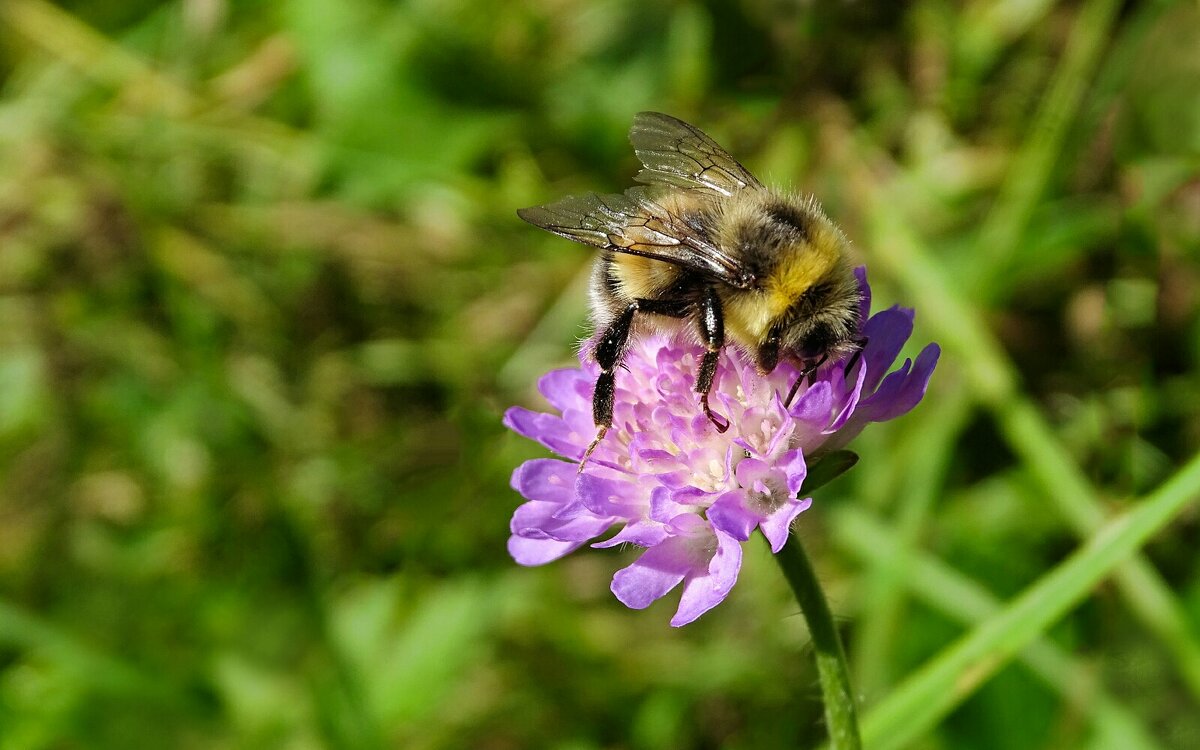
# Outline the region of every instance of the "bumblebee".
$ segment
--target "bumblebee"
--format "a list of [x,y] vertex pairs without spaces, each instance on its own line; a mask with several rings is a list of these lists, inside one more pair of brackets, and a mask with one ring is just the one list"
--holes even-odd
[[700,129],[665,114],[642,111],[633,120],[629,138],[643,167],[634,180],[644,184],[617,194],[571,196],[551,204],[518,210],[521,219],[562,237],[600,248],[591,281],[592,319],[597,332],[592,353],[601,370],[593,396],[593,419],[599,432],[583,456],[581,467],[612,425],[616,371],[632,336],[647,330],[681,327],[692,332],[705,350],[694,385],[704,413],[718,431],[725,432],[730,424],[710,409],[708,401],[720,352],[729,343],[750,356],[761,373],[770,373],[782,359],[794,362],[801,372],[784,401],[789,405],[801,382],[825,362],[850,358],[847,369],[852,367],[866,339],[859,337],[861,295],[848,255],[848,240],[812,197],[800,197],[767,188]]

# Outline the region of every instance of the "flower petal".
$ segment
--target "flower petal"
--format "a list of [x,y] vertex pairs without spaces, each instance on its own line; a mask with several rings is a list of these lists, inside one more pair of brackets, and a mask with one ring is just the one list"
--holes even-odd
[[595,377],[577,368],[565,368],[549,371],[538,380],[538,390],[552,406],[560,411],[571,409],[579,409],[590,410]]
[[[889,420],[905,414],[917,405],[924,396],[930,379],[940,357],[940,348],[935,344],[929,344],[921,352],[909,372],[899,371],[888,376],[880,387],[878,394],[885,390],[884,386],[888,386],[886,399],[880,399],[878,403],[872,398],[870,421],[876,422]],[[894,376],[900,375],[904,375],[893,380]]]
[[859,266],[853,271],[859,286],[861,296],[860,303],[860,320],[864,322],[868,320],[872,297],[872,293],[867,278],[867,271],[865,266]]
[[602,534],[619,519],[612,516],[603,516],[587,513],[574,513],[565,518],[559,517],[558,513],[563,507],[556,504],[531,501],[518,507],[510,523],[510,529],[513,535],[532,539],[543,539],[547,538],[562,541],[582,542]]
[[869,339],[861,354],[866,366],[866,374],[864,389],[868,392],[875,390],[883,376],[891,367],[900,351],[911,335],[913,328],[914,312],[910,309],[894,306],[871,317],[864,327],[863,334]]
[[793,497],[799,492],[807,473],[807,466],[802,448],[797,448],[783,454],[775,463],[776,468],[786,475],[788,495]]
[[690,540],[685,537],[672,537],[649,549],[632,564],[616,573],[612,579],[611,589],[616,598],[628,607],[634,609],[643,609],[666,594],[681,582],[694,566],[694,555],[691,549]]
[[603,541],[594,543],[590,546],[597,548],[607,548],[629,543],[648,548],[653,547],[661,543],[670,535],[664,524],[649,520],[641,520],[628,523],[615,536]]
[[749,509],[746,502],[746,490],[740,489],[723,494],[706,512],[707,517],[714,527],[741,541],[748,540],[752,532],[762,520],[762,516],[756,512]]
[[641,514],[647,506],[647,487],[632,476],[624,476],[618,479],[611,476],[601,476],[589,469],[578,475],[574,485],[574,498],[590,511],[599,515],[613,515],[625,517],[632,517]]
[[554,459],[533,459],[523,463],[514,471],[510,483],[513,488],[528,500],[532,500],[565,504],[573,499],[577,465],[567,462]]
[[853,388],[847,391],[843,373],[838,373],[836,377],[842,381],[841,389],[843,394],[839,400],[838,412],[824,432],[833,432],[839,430],[849,421],[860,401],[867,375],[867,369],[863,367],[857,367],[854,374],[855,379]]
[[789,534],[791,525],[797,516],[812,504],[812,498],[799,499],[794,498],[789,500],[765,518],[760,525],[763,534],[769,542],[773,553],[777,553],[783,548]]
[[716,529],[717,550],[710,560],[706,570],[702,575],[689,576],[685,583],[679,606],[670,623],[674,628],[688,624],[723,601],[736,582],[740,569],[742,558],[742,549],[738,541],[729,535]]
[[523,436],[536,441],[563,457],[578,461],[582,458],[585,447],[590,443],[592,437],[586,437],[570,427],[564,419],[558,416],[529,410],[522,407],[511,407],[504,415],[503,422],[505,426]]
[[790,409],[791,416],[820,430],[828,424],[833,406],[833,395],[830,383],[822,380],[809,387]]
[[545,564],[563,557],[581,546],[584,542],[566,542],[548,539],[533,539],[516,536],[511,536],[508,541],[507,548],[509,553],[518,564],[525,566],[535,566]]

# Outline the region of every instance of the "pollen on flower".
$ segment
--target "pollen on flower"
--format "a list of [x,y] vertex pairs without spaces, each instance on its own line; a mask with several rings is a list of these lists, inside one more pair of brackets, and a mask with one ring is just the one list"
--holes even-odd
[[[693,385],[703,349],[690,340],[653,335],[640,337],[630,345],[616,379],[614,427],[580,472],[576,461],[594,437],[591,400],[598,369],[583,353],[579,368],[551,371],[538,384],[556,413],[540,413],[514,406],[505,414],[505,425],[568,460],[534,459],[516,468],[511,485],[528,500],[513,513],[509,551],[521,565],[550,563],[587,543],[603,548],[633,545],[644,550],[637,560],[613,576],[612,591],[628,607],[643,608],[681,584],[684,591],[672,625],[687,624],[723,600],[736,581],[741,566],[741,546],[758,529],[776,553],[785,545],[793,520],[812,503],[801,494],[810,458],[843,447],[869,423],[888,420],[906,413],[921,400],[940,353],[934,343],[890,374],[896,356],[912,331],[913,311],[896,307],[871,315],[859,333],[868,341],[849,377],[840,367],[825,368],[799,390],[787,409],[782,402],[799,371],[786,362],[764,377],[746,356],[730,347],[721,355],[710,402],[722,405],[731,427],[723,434],[713,429],[698,407]],[[860,269],[863,299],[871,292]]]
[[715,480],[720,480],[724,479],[724,466],[714,458],[715,459],[710,459],[708,466],[711,477]]

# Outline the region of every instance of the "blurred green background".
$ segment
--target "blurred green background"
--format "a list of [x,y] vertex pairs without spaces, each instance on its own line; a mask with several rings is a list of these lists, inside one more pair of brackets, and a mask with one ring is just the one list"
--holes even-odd
[[[799,526],[839,615],[866,711],[975,621],[1062,561],[1105,517],[1135,504],[1195,453],[1200,437],[1200,7],[1194,2],[884,2],[481,0],[196,0],[119,2],[3,0],[0,20],[0,748],[809,748],[824,742],[819,692],[802,619],[766,549],[751,544],[738,586],[722,606],[680,631],[666,627],[675,598],[629,612],[608,593],[609,576],[636,551],[582,551],[543,569],[519,569],[505,554],[508,516],[521,500],[506,484],[518,462],[545,453],[499,426],[506,405],[538,405],[536,375],[569,362],[585,318],[588,251],[520,223],[513,210],[570,192],[622,190],[637,169],[625,135],[636,110],[660,109],[701,125],[766,181],[818,194],[868,262],[878,303],[917,307],[916,346],[938,339],[946,350],[927,400],[910,416],[862,435],[858,468],[820,493]],[[984,683],[958,685],[966,701],[912,748],[1200,748],[1200,516],[1194,503],[1143,550],[1153,586],[1104,584],[1029,651]]]

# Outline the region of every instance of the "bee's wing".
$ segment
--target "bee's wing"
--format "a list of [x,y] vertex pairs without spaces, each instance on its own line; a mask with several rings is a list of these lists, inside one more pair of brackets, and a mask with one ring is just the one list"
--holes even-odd
[[754,281],[742,265],[711,243],[702,231],[657,203],[641,188],[632,188],[623,195],[592,193],[568,197],[551,204],[518,210],[518,215],[525,221],[568,239],[615,252],[642,256],[696,270],[737,287],[747,287]]
[[743,188],[762,189],[763,185],[719,145],[699,129],[673,117],[658,112],[641,112],[635,116],[630,133],[630,140],[640,161],[644,166],[635,179],[646,184],[662,184],[687,189],[698,189],[726,197]]

